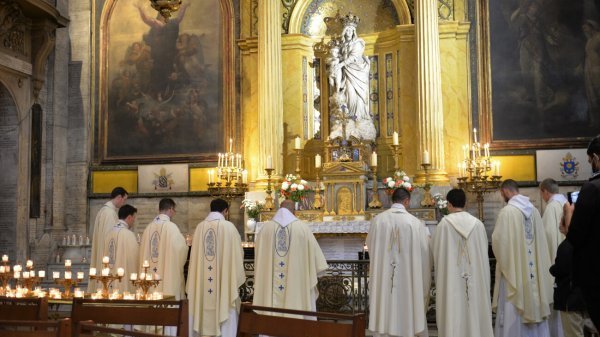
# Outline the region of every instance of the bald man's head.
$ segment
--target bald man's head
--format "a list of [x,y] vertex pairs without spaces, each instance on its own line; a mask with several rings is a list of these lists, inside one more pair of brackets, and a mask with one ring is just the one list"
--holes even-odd
[[280,204],[280,208],[284,208],[288,209],[293,215],[295,212],[295,204],[292,200],[288,199],[286,199]]

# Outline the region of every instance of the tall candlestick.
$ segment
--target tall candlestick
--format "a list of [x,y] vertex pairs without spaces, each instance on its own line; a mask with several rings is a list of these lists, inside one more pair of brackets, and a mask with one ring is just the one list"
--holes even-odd
[[378,163],[377,160],[377,154],[374,150],[371,155],[371,166],[372,166],[376,167]]
[[299,136],[298,136],[295,138],[294,149],[298,150],[301,149],[301,140]]
[[394,131],[393,134],[393,145],[399,145],[399,136],[398,132]]
[[477,131],[475,127],[473,130],[474,139],[474,143],[478,143],[477,138]]
[[321,156],[318,154],[316,154],[315,157],[315,168],[321,168]]
[[230,138],[229,143],[230,144],[229,148],[229,152],[231,153],[233,152],[232,150],[233,142],[232,138]]
[[485,143],[487,144],[484,144],[484,153],[485,157],[489,158],[490,156],[489,147],[489,143]]
[[423,153],[423,164],[430,164],[430,160],[429,153],[426,149]]
[[270,155],[267,156],[266,165],[266,169],[273,169],[273,163],[272,156]]
[[242,182],[243,184],[247,184],[248,176],[248,171],[244,169],[241,174],[242,174]]

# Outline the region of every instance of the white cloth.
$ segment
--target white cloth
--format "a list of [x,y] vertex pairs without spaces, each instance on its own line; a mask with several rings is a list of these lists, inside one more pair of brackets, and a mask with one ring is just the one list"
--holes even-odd
[[[327,263],[318,243],[307,225],[294,217],[294,222],[284,221],[286,227],[274,221],[267,221],[256,235],[255,242],[255,282],[253,304],[260,306],[275,307],[308,311],[315,311],[318,294],[317,285],[317,275],[327,269]],[[288,211],[279,209],[281,213]],[[289,221],[289,214],[285,216]]]
[[[551,263],[553,264],[555,260],[558,246],[566,237],[560,232],[560,226],[563,216],[563,207],[564,203],[559,200],[551,198],[546,206],[542,219],[548,245]],[[559,194],[555,194],[555,195],[563,196]]]
[[112,282],[112,289],[117,290],[121,293],[126,291],[132,293],[136,293],[136,288],[129,280],[130,273],[137,273],[139,265],[139,246],[135,234],[128,228],[128,224],[124,220],[120,220],[109,232],[106,238],[104,253],[103,255],[109,257],[109,267],[113,270],[110,272],[117,275],[118,268],[124,268],[124,274],[123,280]]
[[284,227],[286,227],[291,223],[298,220],[288,209],[284,208],[280,208],[273,217],[272,220],[276,222],[280,225]]
[[187,258],[188,247],[184,237],[175,223],[171,222],[169,217],[164,214],[160,214],[147,226],[143,233],[140,246],[140,255],[139,266],[142,266],[143,261],[147,260],[151,266],[147,271],[159,274],[162,280],[155,290],[161,292],[165,295],[173,295],[178,300],[184,297],[185,282],[183,273],[183,269]]
[[190,259],[188,278],[186,288],[190,305],[189,309],[190,319],[190,336],[215,336],[234,337],[237,330],[230,325],[237,327],[237,317],[240,303],[239,288],[245,281],[245,272],[243,264],[243,252],[239,233],[233,223],[226,221],[221,213],[211,212],[208,217],[196,227]]
[[[494,288],[493,307],[500,307],[504,301],[511,303],[520,317],[520,322],[527,323],[539,323],[544,321],[550,316],[550,305],[552,301],[552,279],[549,273],[550,261],[547,243],[541,217],[527,197],[516,194],[500,212],[492,236],[492,245],[497,262],[496,269],[496,283]],[[505,296],[500,295],[500,280],[505,280]]]
[[499,297],[497,309],[496,322],[494,332],[494,337],[549,337],[550,334],[547,320],[544,320],[538,323],[524,323],[517,309],[511,302],[506,300],[507,296],[506,287],[505,288],[506,281],[503,276],[498,281]]
[[485,228],[482,222],[467,212],[462,211],[445,215],[438,225],[432,239],[431,244],[435,268],[436,302],[436,319],[439,335],[446,337],[487,336],[493,336],[490,293],[491,281],[488,254],[488,241]]
[[400,204],[394,204],[391,209],[385,211],[376,216],[372,222],[367,238],[370,260],[369,330],[376,334],[398,336],[411,336],[427,334],[427,324],[425,315],[431,279],[428,230],[423,222],[412,215]]
[[[112,201],[107,201],[98,212],[95,219],[92,237],[92,242],[90,264],[90,268],[96,268],[97,270],[101,270],[103,265],[102,262],[105,245],[106,236],[115,224],[119,221],[117,213],[118,210]],[[96,292],[97,288],[97,284],[96,280],[90,280],[88,282],[88,292]]]

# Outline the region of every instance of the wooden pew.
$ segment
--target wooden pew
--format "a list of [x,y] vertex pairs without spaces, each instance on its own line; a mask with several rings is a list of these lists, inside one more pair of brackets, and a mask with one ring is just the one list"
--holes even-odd
[[[364,337],[366,326],[365,313],[351,315],[343,314],[324,313],[255,306],[253,306],[248,303],[243,303],[240,312],[237,337],[250,337],[258,334],[262,334],[279,337],[302,337],[306,336],[317,337]],[[278,316],[265,315],[265,313],[271,313],[290,314],[317,317],[316,321],[303,319]]]
[[0,337],[71,337],[71,323],[70,319],[67,318],[56,321],[46,321],[24,320],[0,320]]
[[188,337],[189,332],[188,300],[172,301],[114,300],[95,300],[78,298],[73,300],[71,318],[73,325],[73,337],[85,336],[94,331],[133,336],[156,336],[156,334],[130,331],[123,329],[106,327],[100,325],[131,325],[154,326],[173,326],[177,328],[177,336]]
[[5,320],[17,320],[46,321],[48,318],[48,300],[45,298],[12,298],[2,297],[0,300],[0,319]]

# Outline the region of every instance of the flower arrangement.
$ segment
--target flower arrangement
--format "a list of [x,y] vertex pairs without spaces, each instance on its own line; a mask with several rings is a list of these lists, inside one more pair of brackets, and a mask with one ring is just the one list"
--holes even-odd
[[254,219],[258,219],[259,216],[264,206],[265,202],[263,201],[259,201],[248,199],[244,199],[242,202],[241,208],[245,208],[247,214],[249,218]]
[[296,176],[292,174],[287,174],[284,180],[281,184],[280,193],[281,196],[287,199],[291,199],[292,201],[297,202],[304,198],[306,194],[310,189],[307,181],[300,179]]
[[448,206],[448,202],[441,193],[436,193],[433,197],[436,206],[442,215],[446,215],[449,214]]
[[403,188],[410,192],[414,189],[413,185],[410,182],[410,177],[408,177],[404,171],[396,171],[392,177],[388,177],[383,180],[383,182],[386,188],[386,192],[390,195],[393,194],[394,190],[398,188]]

